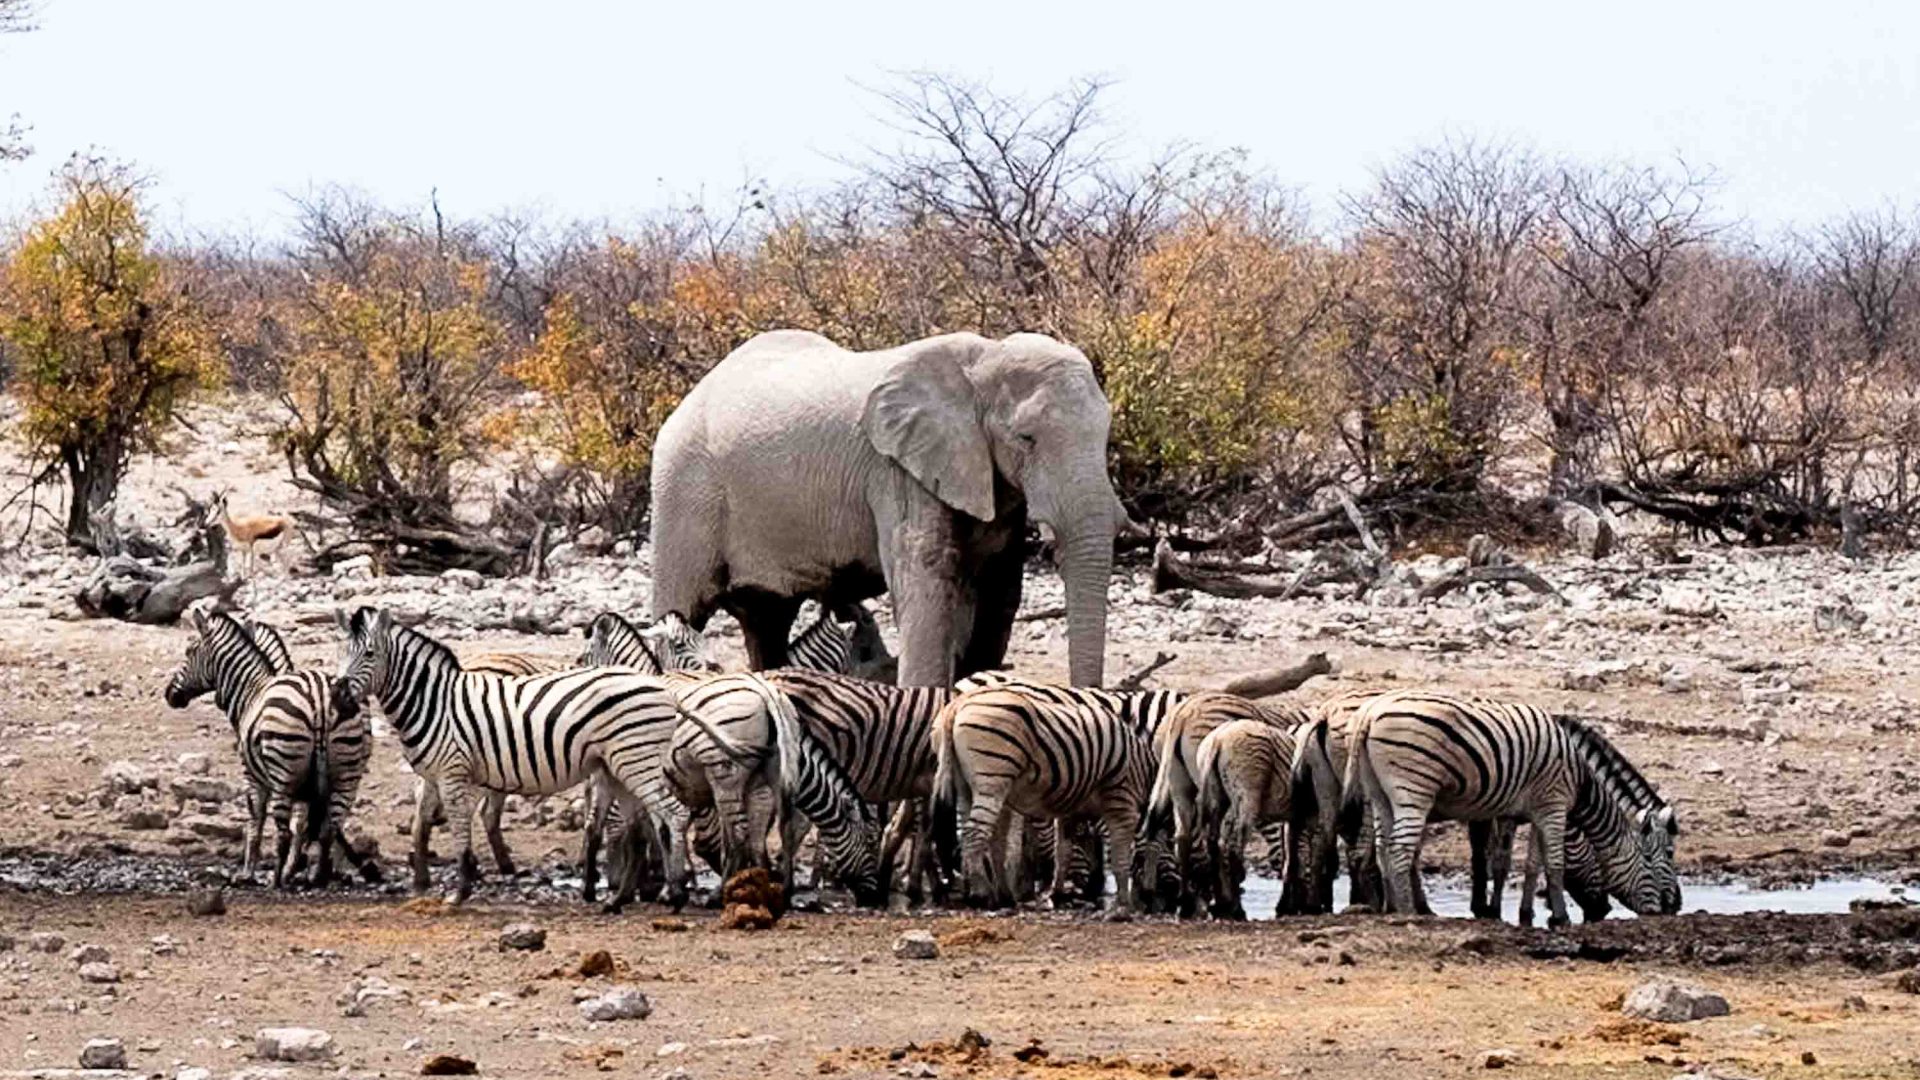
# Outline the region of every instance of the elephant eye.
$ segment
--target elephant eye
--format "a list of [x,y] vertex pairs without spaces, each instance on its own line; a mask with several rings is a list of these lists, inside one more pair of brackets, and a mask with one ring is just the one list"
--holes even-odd
[[1019,433],[1015,435],[1015,439],[1023,449],[1031,449],[1036,443],[1036,436],[1031,433]]

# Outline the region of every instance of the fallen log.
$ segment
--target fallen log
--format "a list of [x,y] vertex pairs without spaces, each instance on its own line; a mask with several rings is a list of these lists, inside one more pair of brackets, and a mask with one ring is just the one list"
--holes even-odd
[[1305,660],[1295,665],[1258,672],[1235,678],[1221,688],[1224,692],[1251,699],[1256,699],[1293,691],[1314,677],[1331,673],[1332,665],[1327,653],[1313,653]]
[[1549,583],[1523,565],[1480,565],[1466,567],[1444,574],[1422,586],[1416,595],[1422,600],[1434,600],[1458,589],[1477,582],[1497,584],[1520,584],[1537,593],[1551,596],[1565,604],[1566,598]]
[[[110,618],[141,624],[170,624],[178,621],[191,605],[205,598],[217,598],[223,605],[230,602],[241,581],[226,579],[228,537],[223,521],[206,521],[187,550],[205,550],[206,558],[183,565],[173,566],[171,553],[161,551],[155,561],[145,561],[126,553],[128,546],[110,512],[95,515],[92,524],[95,540],[107,554],[73,598],[82,613],[92,618]],[[147,535],[136,527],[134,535]]]
[[1054,620],[1066,617],[1067,612],[1065,606],[1057,605],[1019,614],[1015,617],[1017,622],[1028,622]]
[[1196,566],[1178,557],[1164,538],[1156,548],[1151,586],[1153,592],[1160,594],[1180,587],[1234,599],[1288,597],[1292,586],[1287,583],[1259,580],[1230,571]]

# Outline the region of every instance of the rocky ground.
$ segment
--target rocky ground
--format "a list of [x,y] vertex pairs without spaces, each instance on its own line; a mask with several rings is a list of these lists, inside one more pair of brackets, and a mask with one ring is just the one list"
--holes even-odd
[[[1900,916],[1703,917],[1581,928],[1571,937],[1355,918],[1255,927],[1091,924],[1036,914],[964,925],[943,917],[796,915],[761,935],[724,934],[700,911],[685,932],[653,926],[657,911],[611,920],[588,915],[566,886],[580,808],[564,798],[509,806],[508,833],[526,874],[489,883],[472,909],[454,914],[377,891],[284,898],[236,887],[224,916],[189,918],[183,895],[237,862],[240,776],[225,721],[210,704],[170,712],[159,694],[189,632],[79,620],[70,596],[92,567],[32,535],[0,571],[0,934],[0,1068],[74,1067],[89,1037],[118,1037],[136,1070],[414,1076],[433,1053],[472,1057],[487,1075],[959,1075],[1378,1075],[1384,1061],[1406,1076],[1482,1071],[1491,1050],[1520,1075],[1672,1076],[1702,1062],[1726,1075],[1869,1076],[1920,1074],[1920,999],[1899,989],[1920,933]],[[1775,883],[1862,872],[1895,880],[1920,876],[1919,555],[1875,555],[1856,565],[1824,551],[1752,552],[1679,544],[1679,563],[1634,540],[1606,561],[1526,552],[1565,600],[1474,587],[1436,602],[1415,601],[1412,586],[1448,565],[1439,554],[1405,560],[1399,581],[1356,603],[1338,585],[1288,601],[1151,594],[1144,566],[1117,573],[1108,669],[1117,675],[1173,651],[1154,684],[1200,688],[1326,650],[1340,667],[1303,696],[1382,679],[1502,693],[1598,718],[1680,809],[1684,870]],[[591,537],[557,554],[548,582],[372,577],[365,566],[308,574],[298,540],[239,594],[250,613],[282,628],[304,662],[332,665],[336,606],[379,602],[462,648],[575,653],[578,627],[602,609],[646,612],[648,552]],[[179,508],[169,486],[233,487],[236,510],[288,510],[302,497],[281,479],[258,416],[201,417],[204,439],[137,464],[121,513],[150,525]],[[1727,996],[1733,1015],[1674,1027],[1624,1017],[1612,1001],[1654,972],[1678,972]],[[398,876],[412,783],[395,750],[381,746],[356,819]],[[280,1024],[327,1030],[333,1052],[320,1066],[257,1060],[255,1030]],[[1012,662],[1039,675],[1065,674],[1064,623],[1041,617],[1016,626]],[[574,998],[634,985],[653,1003],[648,1019],[587,1021]],[[934,961],[894,960],[895,934],[926,926],[950,941]],[[501,950],[499,927],[531,917],[549,930],[544,952]],[[1057,578],[1035,571],[1024,609],[1042,614],[1061,603]],[[613,975],[571,975],[586,953],[609,951]],[[739,661],[738,633],[722,618],[715,625],[722,658]],[[1458,846],[1435,845],[1436,868],[1458,867]]]

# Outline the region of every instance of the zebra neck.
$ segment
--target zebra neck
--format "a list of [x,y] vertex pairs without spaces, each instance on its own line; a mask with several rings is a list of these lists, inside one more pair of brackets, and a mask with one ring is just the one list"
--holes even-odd
[[409,753],[423,752],[446,733],[440,719],[452,711],[464,677],[457,661],[438,648],[406,648],[408,642],[396,641],[383,684],[374,695]]
[[215,688],[216,703],[236,725],[239,717],[258,695],[265,684],[274,675],[257,656],[244,649],[235,653],[232,662],[221,666]]

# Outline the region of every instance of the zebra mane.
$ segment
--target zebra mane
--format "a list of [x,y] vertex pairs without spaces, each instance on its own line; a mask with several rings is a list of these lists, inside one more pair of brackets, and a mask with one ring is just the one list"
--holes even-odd
[[838,634],[842,626],[852,626],[837,621],[830,610],[822,606],[819,617],[793,638],[789,645],[790,650],[795,650],[816,639],[824,639],[831,634]]
[[1569,715],[1559,714],[1554,717],[1568,734],[1576,752],[1587,765],[1590,780],[1634,808],[1662,808],[1667,803],[1638,769],[1601,733],[1583,720]]
[[395,645],[410,647],[420,653],[424,654],[429,665],[447,665],[457,671],[463,670],[457,654],[448,646],[422,632],[403,625],[397,621],[389,621]]
[[586,635],[590,643],[596,637],[606,639],[618,650],[618,645],[613,639],[617,635],[633,643],[653,664],[656,671],[665,672],[665,667],[657,651],[644,632],[622,614],[612,611],[602,611],[588,624]]
[[279,666],[275,659],[255,638],[244,623],[229,613],[223,612],[213,612],[208,615],[210,625],[216,622],[224,624],[232,633],[259,661],[269,675],[279,673]]

